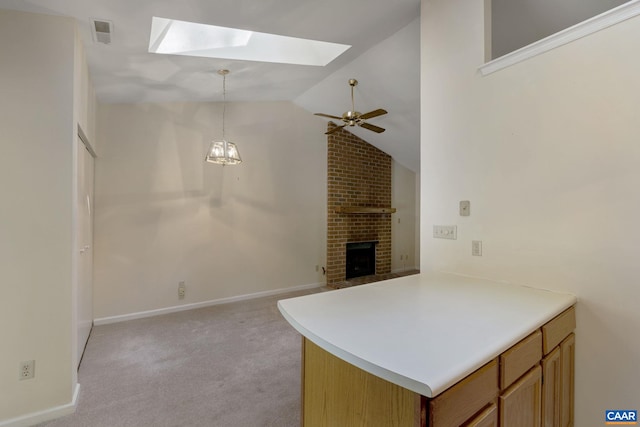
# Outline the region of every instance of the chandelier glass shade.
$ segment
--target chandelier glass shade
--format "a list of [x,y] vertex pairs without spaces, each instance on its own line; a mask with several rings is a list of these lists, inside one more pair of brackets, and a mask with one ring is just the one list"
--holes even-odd
[[222,128],[222,139],[212,141],[204,161],[211,163],[225,165],[235,165],[242,162],[239,152],[235,143],[225,140],[225,124],[226,102],[226,76],[230,72],[227,70],[219,70],[218,73],[223,76],[223,101]]
[[210,146],[205,159],[206,162],[224,165],[234,165],[242,162],[239,152],[235,144],[226,140],[221,140],[219,141],[213,141]]

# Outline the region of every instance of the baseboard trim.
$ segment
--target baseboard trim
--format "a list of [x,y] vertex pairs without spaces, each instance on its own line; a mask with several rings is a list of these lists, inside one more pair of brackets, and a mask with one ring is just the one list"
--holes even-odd
[[73,394],[72,400],[70,403],[63,405],[36,412],[0,422],[0,427],[25,427],[32,426],[36,424],[48,421],[67,415],[74,413],[76,411],[80,388],[80,384],[76,383]]
[[314,283],[287,288],[283,288],[230,297],[223,298],[196,303],[175,306],[121,315],[99,318],[94,319],[94,326],[104,325],[166,314],[229,303],[246,300],[304,290],[325,286],[325,283]]

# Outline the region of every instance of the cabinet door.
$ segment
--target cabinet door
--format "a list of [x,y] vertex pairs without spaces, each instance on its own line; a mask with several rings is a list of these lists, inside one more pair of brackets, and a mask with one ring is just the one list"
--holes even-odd
[[575,361],[575,336],[572,332],[560,345],[560,356],[561,360],[560,365],[561,374],[560,389],[561,396],[560,405],[560,427],[569,427],[573,426],[574,420],[574,383]]
[[500,397],[500,427],[541,427],[541,367],[539,365],[532,369],[519,380],[505,391]]
[[561,382],[562,378],[561,365],[561,354],[560,347],[558,347],[542,360],[543,389],[542,394],[542,422],[544,427],[560,427],[561,390]]
[[477,416],[468,422],[463,425],[466,427],[498,427],[498,411],[497,406],[494,402],[486,409]]

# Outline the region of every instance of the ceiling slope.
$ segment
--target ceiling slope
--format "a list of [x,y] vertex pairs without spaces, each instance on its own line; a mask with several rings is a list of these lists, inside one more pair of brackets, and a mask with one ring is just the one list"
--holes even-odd
[[[311,112],[342,113],[350,108],[348,78],[357,78],[361,84],[356,88],[356,107],[362,112],[384,107],[390,113],[370,121],[388,129],[381,135],[362,129],[349,129],[392,156],[403,165],[417,172],[419,167],[419,30],[420,0],[354,0],[347,2],[340,0],[187,0],[176,1],[142,0],[0,0],[0,8],[74,17],[77,21],[80,34],[85,46],[91,77],[99,103],[169,102],[176,101],[222,101],[220,78],[215,71],[225,68],[231,70],[227,83],[228,101],[262,101],[291,100]],[[148,52],[151,21],[154,16],[351,45],[352,47],[327,66],[307,66],[154,54]],[[93,18],[113,21],[112,43],[108,45],[94,43],[89,26]]]

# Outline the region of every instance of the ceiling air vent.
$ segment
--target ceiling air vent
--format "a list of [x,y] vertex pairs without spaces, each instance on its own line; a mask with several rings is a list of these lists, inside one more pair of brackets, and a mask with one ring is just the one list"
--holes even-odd
[[113,24],[111,21],[105,20],[91,19],[91,27],[94,41],[100,43],[107,44],[111,44],[111,36],[113,28]]

